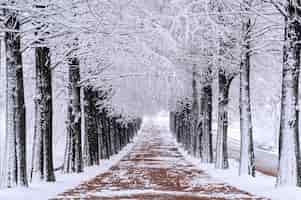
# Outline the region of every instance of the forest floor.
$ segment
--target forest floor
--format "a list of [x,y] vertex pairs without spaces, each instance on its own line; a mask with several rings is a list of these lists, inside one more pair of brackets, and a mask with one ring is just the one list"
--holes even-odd
[[145,129],[140,133],[136,142],[131,151],[109,170],[82,184],[59,195],[55,199],[74,199],[129,200],[201,200],[214,199],[218,200],[227,199],[267,199],[256,196],[213,178],[196,166],[187,161],[178,149],[170,133],[163,131],[158,127],[154,126]]

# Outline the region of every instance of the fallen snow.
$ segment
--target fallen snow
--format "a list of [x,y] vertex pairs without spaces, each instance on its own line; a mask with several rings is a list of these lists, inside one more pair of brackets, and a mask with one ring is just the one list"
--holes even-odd
[[52,183],[34,183],[30,184],[28,188],[21,188],[23,187],[15,188],[10,188],[0,189],[0,199],[3,200],[9,199],[16,200],[39,200],[53,198],[59,194],[67,190],[75,187],[82,183],[91,179],[98,175],[107,171],[113,166],[117,164],[124,156],[130,152],[133,147],[138,141],[140,137],[136,137],[133,142],[129,144],[118,154],[113,156],[108,160],[102,160],[99,166],[88,167],[84,169],[84,173],[74,174],[63,174],[60,172],[56,172],[56,182]]
[[[248,176],[238,176],[238,163],[234,160],[230,160],[230,169],[226,170],[219,170],[214,168],[214,165],[201,163],[200,160],[188,155],[179,144],[176,144],[185,159],[193,164],[198,168],[207,173],[215,180],[227,183],[240,189],[258,196],[266,197],[275,200],[297,200],[301,199],[301,188],[292,187],[288,188],[276,188],[275,185],[276,182],[275,177],[266,176],[258,172],[256,178],[252,178]],[[130,144],[122,150],[119,154],[114,156],[109,160],[105,160],[101,162],[100,166],[97,166],[86,168],[84,173],[76,174],[61,174],[60,172],[56,173],[57,182],[53,183],[35,183],[30,185],[29,188],[0,189],[0,199],[27,200],[39,200],[52,198],[65,191],[93,178],[98,175],[107,171],[121,160],[133,147],[138,141],[140,137],[136,137],[133,143]],[[157,118],[147,118],[143,121],[145,125],[153,125],[160,128],[166,132],[166,141],[171,139],[176,143],[175,140],[168,131],[168,115],[165,113],[161,113]],[[137,194],[155,194],[162,191],[142,190],[134,191],[132,190],[120,192],[116,191],[93,193],[93,195],[100,197],[104,197],[112,195]],[[203,178],[195,177],[192,184],[201,184]],[[204,196],[204,194],[192,194],[192,196]],[[183,195],[179,191],[176,195]],[[169,194],[167,190],[166,194]]]
[[240,189],[255,195],[260,196],[266,197],[275,200],[301,200],[301,188],[294,187],[280,188],[275,188],[276,178],[274,177],[264,175],[259,172],[258,171],[255,178],[248,176],[238,176],[238,162],[234,160],[229,160],[230,168],[226,170],[215,169],[214,164],[206,164],[202,163],[199,159],[195,158],[190,155],[185,151],[183,149],[179,144],[175,144],[179,147],[180,152],[186,159],[188,161],[197,166],[202,170],[209,174],[213,178],[222,181]]
[[207,194],[199,192],[185,192],[169,191],[153,190],[150,189],[146,190],[127,190],[117,191],[107,190],[109,191],[94,192],[86,195],[105,198],[116,197],[130,197],[138,195],[162,195],[181,196],[191,197],[208,198],[223,198],[230,199],[245,198],[249,197],[248,195],[240,194],[233,194],[213,193]]
[[[206,172],[210,176],[215,179],[229,184],[240,189],[255,195],[269,198],[273,200],[301,200],[301,188],[293,187],[287,187],[277,188],[275,187],[276,181],[275,177],[265,175],[257,171],[255,179],[249,176],[238,176],[238,168],[239,166],[237,161],[230,159],[229,164],[230,168],[226,170],[215,169],[214,164],[204,164],[198,159],[190,155],[183,149],[181,145],[176,142],[174,137],[173,140],[182,155],[184,156],[186,160],[190,162],[201,170]],[[168,127],[168,113],[162,113],[151,121],[157,126],[159,126],[166,131],[166,136],[165,138],[169,140],[171,136],[172,137]],[[266,156],[267,155],[275,156],[274,152],[267,152]],[[270,158],[269,156],[266,160],[267,166]],[[199,180],[194,180],[195,183]],[[264,155],[262,152],[260,154]]]

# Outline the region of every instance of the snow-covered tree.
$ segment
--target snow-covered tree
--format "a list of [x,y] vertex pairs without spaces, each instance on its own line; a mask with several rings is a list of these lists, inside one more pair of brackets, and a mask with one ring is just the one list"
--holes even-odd
[[292,185],[300,185],[300,151],[298,123],[298,94],[299,80],[300,58],[300,46],[299,44],[301,32],[300,19],[301,14],[300,7],[301,5],[299,1],[294,1],[288,0],[284,2],[272,1],[272,3],[280,12],[284,18],[284,36],[283,59],[282,84],[281,110],[280,121],[279,148],[279,162],[277,180],[277,186]]
[[[47,29],[47,24],[44,24],[42,21],[44,17],[41,14],[39,18],[33,18],[32,23],[37,29],[35,34],[36,38],[35,46],[36,82],[35,107],[35,127],[32,162],[31,177],[32,180],[36,178],[40,180],[55,181],[53,162],[53,117],[52,98],[53,100],[52,91],[52,81],[51,58],[50,49],[47,45],[40,30]],[[48,4],[42,4],[42,2],[36,2],[34,6],[39,12],[43,13],[43,9],[45,10]]]
[[252,117],[250,89],[250,78],[251,56],[252,52],[251,41],[252,26],[253,26],[251,17],[249,13],[252,6],[253,0],[245,0],[241,2],[242,12],[246,13],[242,15],[242,37],[241,52],[240,75],[240,128],[241,136],[240,163],[239,174],[249,174],[255,177],[255,160],[253,138],[253,130]]
[[[7,187],[12,187],[17,185],[22,186],[27,186],[28,184],[27,178],[26,157],[26,137],[25,114],[24,94],[23,77],[23,68],[21,48],[20,24],[19,11],[11,9],[4,9],[4,15],[5,19],[4,26],[9,31],[5,32],[4,40],[6,49],[6,77],[7,81],[6,88],[6,140],[4,172],[3,185]],[[8,1],[8,6],[13,6],[17,3],[13,1]]]
[[67,128],[67,133],[66,146],[63,171],[66,173],[74,172],[79,173],[83,171],[82,145],[81,132],[81,103],[80,98],[81,100],[80,93],[80,69],[79,67],[80,63],[77,57],[74,57],[69,59],[69,77],[68,94],[69,100],[68,105]]

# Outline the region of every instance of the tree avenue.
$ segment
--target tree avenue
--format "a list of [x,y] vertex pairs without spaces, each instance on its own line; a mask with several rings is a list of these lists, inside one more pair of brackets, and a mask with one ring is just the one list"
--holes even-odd
[[[258,113],[270,106],[271,101],[275,102],[277,113],[276,120],[264,115],[278,129],[266,137],[277,138],[278,155],[277,186],[301,186],[301,179],[299,121],[299,86],[301,22],[301,1],[285,0],[155,0],[151,1],[145,0],[76,0],[0,0],[1,60],[1,79],[5,79],[5,96],[5,141],[3,145],[4,154],[0,180],[3,187],[27,186],[36,181],[56,182],[56,170],[60,170],[64,173],[83,173],[86,167],[101,165],[101,161],[119,153],[138,133],[142,125],[142,118],[165,109],[169,111],[169,127],[178,143],[182,144],[186,151],[204,163],[212,163],[216,168],[225,170],[229,168],[229,138],[232,134],[233,123],[239,125],[239,175],[256,176],[255,153],[256,142],[267,138],[257,136],[260,129]],[[64,155],[60,155],[55,146],[63,140]],[[270,75],[274,81],[264,80]]]

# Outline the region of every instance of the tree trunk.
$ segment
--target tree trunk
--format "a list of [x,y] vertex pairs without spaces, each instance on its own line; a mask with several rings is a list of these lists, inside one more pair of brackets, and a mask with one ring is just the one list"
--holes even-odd
[[174,123],[175,125],[174,121],[175,121],[174,117],[175,113],[171,111],[169,114],[169,126],[170,132],[174,133],[174,128],[175,130],[174,126],[175,127]]
[[288,17],[285,17],[285,38],[283,53],[282,89],[281,106],[280,132],[279,137],[279,159],[277,181],[277,186],[293,186],[300,185],[300,165],[298,165],[300,157],[298,125],[298,117],[299,113],[297,108],[298,104],[298,85],[300,61],[300,49],[297,44],[300,40],[300,25],[295,17],[292,13],[294,10],[293,5],[290,5],[291,1],[287,2]]
[[190,146],[191,150],[190,149],[192,155],[199,157],[199,152],[198,150],[200,146],[199,141],[199,135],[197,128],[198,128],[199,114],[199,107],[198,92],[197,75],[196,66],[193,66],[192,88],[192,130],[191,143],[190,141],[191,147]]
[[[5,172],[4,183],[4,187],[12,187],[17,185],[22,186],[28,186],[26,170],[26,138],[25,115],[24,92],[23,79],[22,56],[20,49],[21,38],[19,34],[15,32],[6,32],[4,40],[6,47],[6,62],[7,78],[6,93],[7,97],[6,134],[7,143],[6,148],[6,160],[4,168]],[[5,25],[7,29],[20,30],[20,23],[17,18],[18,17],[17,13],[9,13],[7,10],[6,16],[7,20]]]
[[243,31],[244,35],[242,47],[242,53],[240,69],[240,101],[239,105],[240,109],[240,131],[241,137],[240,152],[240,156],[239,175],[248,174],[254,177],[255,175],[255,159],[253,143],[252,120],[251,106],[250,95],[250,55],[251,51],[250,46],[250,39],[251,19],[247,18],[243,23]]
[[117,154],[119,152],[120,148],[120,136],[119,138],[120,134],[119,136],[120,133],[119,132],[117,119],[119,118],[113,118],[112,124],[114,129],[114,143],[115,153]]
[[99,136],[97,124],[98,124],[97,119],[97,109],[96,105],[97,101],[97,92],[93,91],[92,87],[88,86],[88,87],[84,88],[84,101],[85,133],[84,155],[85,165],[87,166],[98,165],[99,163],[100,158],[99,153]]
[[108,160],[111,155],[112,155],[111,151],[110,142],[109,126],[108,122],[107,113],[105,109],[103,107],[102,112],[102,128],[103,126],[102,131],[103,135],[102,136],[104,142],[104,146],[106,157]]
[[219,169],[226,169],[229,167],[228,158],[227,138],[228,124],[228,111],[229,95],[229,91],[230,85],[232,81],[232,78],[229,79],[224,73],[223,71],[220,71],[218,75],[218,85],[219,83],[218,91],[219,95],[218,106],[218,126],[217,130],[216,149],[216,156],[215,167]]
[[68,116],[66,148],[65,155],[64,165],[63,172],[68,173],[74,172],[79,173],[83,171],[82,147],[81,136],[81,122],[80,91],[79,80],[80,82],[80,77],[79,60],[76,58],[71,58],[69,61],[69,84],[68,89],[69,93]]
[[115,132],[113,124],[113,120],[112,117],[110,117],[108,118],[109,126],[109,132],[110,142],[110,146],[112,154],[113,155],[117,154],[116,153],[115,144]]
[[105,159],[106,157],[105,149],[104,146],[103,131],[101,120],[101,117],[98,110],[97,117],[97,121],[98,137],[98,142],[99,158],[101,159]]
[[50,53],[49,48],[45,47],[38,47],[35,49],[36,65],[36,87],[35,110],[35,129],[33,159],[33,163],[31,175],[31,179],[33,180],[35,175],[38,179],[50,182],[55,181],[55,178],[53,166],[52,133],[52,83],[50,63]]
[[185,146],[185,150],[189,151],[191,146],[190,143],[191,141],[189,137],[190,133],[191,129],[190,131],[191,123],[191,110],[190,105],[187,99],[187,102],[185,106],[185,122],[184,135],[183,137]]
[[209,85],[205,85],[202,87],[202,91],[200,95],[201,96],[200,105],[200,123],[198,129],[200,137],[200,150],[199,148],[201,161],[207,163],[211,163],[213,160],[212,136],[212,88],[210,83]]

